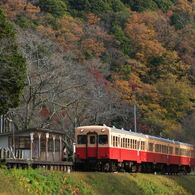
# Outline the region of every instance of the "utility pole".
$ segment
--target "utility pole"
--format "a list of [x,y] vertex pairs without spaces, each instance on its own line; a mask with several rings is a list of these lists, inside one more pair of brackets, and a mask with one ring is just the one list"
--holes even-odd
[[129,82],[129,86],[131,87],[132,91],[132,96],[134,104],[133,103],[133,108],[134,122],[134,132],[138,133],[137,132],[137,113],[136,98],[136,90],[138,86],[137,84],[133,82]]

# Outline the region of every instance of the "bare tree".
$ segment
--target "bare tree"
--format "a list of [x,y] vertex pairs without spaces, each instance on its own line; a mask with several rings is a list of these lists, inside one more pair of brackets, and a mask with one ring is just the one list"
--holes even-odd
[[[64,108],[72,103],[76,102],[76,96],[75,99],[67,100],[64,98],[68,92],[71,88],[77,88],[84,85],[84,83],[78,83],[72,82],[70,75],[70,71],[72,64],[64,61],[64,56],[63,51],[59,49],[56,45],[47,39],[44,38],[34,32],[18,32],[18,41],[23,55],[26,59],[27,63],[27,72],[26,85],[21,101],[21,106],[14,110],[13,110],[16,114],[17,117],[15,117],[17,124],[18,129],[27,129],[33,127],[39,127],[46,128],[47,125],[49,125],[55,113],[58,112],[59,106],[57,105],[63,105]],[[48,115],[40,117],[40,112],[43,106],[48,107],[49,111]]]
[[16,109],[12,109],[14,123],[18,130],[22,130],[32,128],[41,128],[46,129],[50,128],[64,131],[66,135],[65,138],[65,142],[70,143],[74,141],[74,129],[76,126],[92,124],[112,124],[113,121],[120,119],[127,127],[129,122],[129,110],[128,106],[123,104],[116,91],[113,90],[111,86],[107,86],[99,80],[89,71],[91,67],[98,69],[103,66],[99,60],[87,61],[80,65],[76,60],[73,52],[65,52],[57,45],[53,42],[32,31],[22,32],[18,30],[18,41],[21,51],[26,59],[28,65],[27,70],[26,86],[22,97],[20,106]]

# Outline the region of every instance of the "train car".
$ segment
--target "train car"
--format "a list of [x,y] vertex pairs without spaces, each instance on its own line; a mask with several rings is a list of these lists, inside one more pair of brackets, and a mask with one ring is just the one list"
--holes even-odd
[[111,171],[121,170],[137,172],[137,171],[144,172],[155,172],[172,173],[176,173],[180,172],[189,173],[195,165],[195,148],[193,145],[171,140],[129,131],[122,129],[118,129],[114,127],[109,127],[105,125],[101,126],[97,126],[84,126],[76,128],[75,133],[76,145],[75,160],[76,168],[90,168],[94,170]]

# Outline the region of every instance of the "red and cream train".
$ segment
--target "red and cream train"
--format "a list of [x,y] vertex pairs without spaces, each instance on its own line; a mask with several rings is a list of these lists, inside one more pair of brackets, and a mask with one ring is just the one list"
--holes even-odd
[[92,170],[112,171],[121,170],[137,172],[150,172],[175,173],[181,172],[188,173],[195,167],[195,146],[190,144],[180,142],[139,133],[128,131],[121,129],[112,128],[104,125],[105,126],[83,126],[76,128],[75,132],[76,144],[76,150],[75,157],[76,167],[86,167]]

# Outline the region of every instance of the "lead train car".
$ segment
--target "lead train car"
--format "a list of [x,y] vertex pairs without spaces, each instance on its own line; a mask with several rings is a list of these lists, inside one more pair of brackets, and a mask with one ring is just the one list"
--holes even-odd
[[131,172],[150,172],[175,173],[181,172],[188,173],[194,168],[195,164],[195,146],[192,145],[171,140],[129,131],[109,127],[105,126],[84,126],[76,128],[75,133],[76,144],[76,148],[75,159],[76,169],[85,168],[92,170],[111,171],[123,170]]

